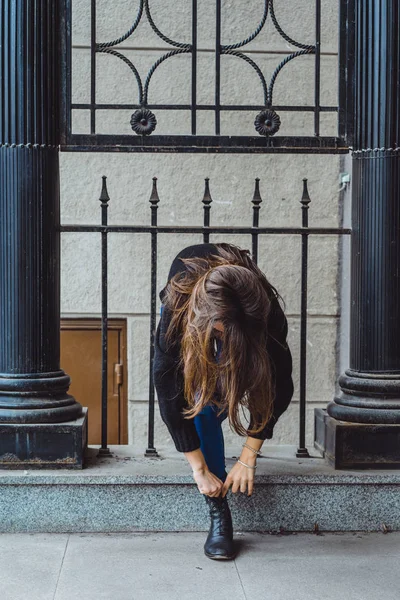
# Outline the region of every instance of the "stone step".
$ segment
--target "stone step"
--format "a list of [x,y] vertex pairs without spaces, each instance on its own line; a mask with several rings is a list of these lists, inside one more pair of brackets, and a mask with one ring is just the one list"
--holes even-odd
[[[81,470],[0,470],[0,532],[119,532],[142,531],[206,531],[209,525],[206,504],[193,481],[190,468],[182,454],[158,448],[160,458],[147,458],[143,456],[143,449],[128,446],[110,446],[110,457],[97,457],[98,446],[89,446],[86,455],[86,467]],[[229,493],[235,531],[357,531],[400,530],[400,470],[335,470],[327,465],[317,450],[310,450],[311,458],[295,458],[296,447],[264,444],[263,455],[258,461],[255,490],[252,497]],[[228,469],[234,464],[240,444],[235,449],[226,451]]]

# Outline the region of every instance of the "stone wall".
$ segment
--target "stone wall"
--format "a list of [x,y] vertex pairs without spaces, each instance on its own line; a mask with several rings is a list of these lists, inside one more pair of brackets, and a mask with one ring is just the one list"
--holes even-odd
[[[259,177],[263,201],[259,225],[296,226],[301,224],[302,177],[308,177],[311,200],[309,220],[311,226],[338,226],[342,219],[340,184],[341,158],[337,156],[299,155],[252,155],[63,153],[61,163],[62,223],[99,223],[100,215],[98,200],[102,175],[107,175],[111,200],[109,212],[110,223],[149,224],[151,177],[158,176],[160,200],[159,223],[169,225],[202,224],[202,197],[205,177],[209,177],[213,199],[211,224],[232,225],[252,224],[251,201],[255,177]],[[128,327],[129,443],[142,442],[145,448],[147,432],[150,242],[148,235],[110,235],[109,264],[110,316],[127,318]],[[310,238],[309,291],[307,444],[313,445],[313,407],[324,406],[332,399],[339,368],[340,264],[340,245],[335,237],[319,236]],[[296,443],[298,438],[300,271],[300,239],[295,236],[270,236],[260,238],[259,265],[284,298],[289,325],[289,339],[294,361],[295,394],[291,405],[276,427],[274,437],[269,443]],[[100,316],[100,240],[97,234],[63,234],[62,239],[62,316]],[[73,0],[73,102],[86,102],[90,100],[88,69],[90,62],[90,0]],[[137,89],[130,70],[113,56],[98,56],[98,100],[102,102],[137,102]],[[329,0],[323,0],[322,105],[336,105],[337,69],[337,5]],[[181,56],[165,62],[155,74],[151,86],[151,103],[189,101],[189,57]],[[275,93],[276,104],[313,102],[313,57],[300,57],[287,66],[278,78]],[[199,2],[199,101],[204,103],[213,101],[214,1]],[[228,103],[263,102],[257,76],[244,62],[223,56],[222,101]],[[223,1],[225,44],[248,36],[261,18],[263,2]],[[138,5],[137,1],[129,0],[109,2],[98,1],[98,40],[105,41],[118,37],[127,30]],[[295,39],[312,42],[314,23],[307,0],[276,2],[276,12],[282,26]],[[189,42],[187,0],[153,1],[155,20],[171,38]],[[166,45],[145,25],[123,43],[125,55],[135,58],[135,64],[142,73],[160,56]],[[290,46],[271,29],[271,23],[249,47],[266,74],[270,75]],[[202,241],[200,236],[179,235],[159,235],[158,290],[164,285],[171,260],[184,245]],[[99,132],[130,133],[129,120],[131,112],[103,111],[98,121]],[[313,114],[282,113],[282,133],[312,135]],[[170,117],[160,110],[157,129],[159,133],[188,133],[190,115],[178,111]],[[228,133],[232,127],[240,134],[253,134],[253,120],[241,112],[222,119],[222,133]],[[230,241],[250,249],[250,236],[211,236],[211,241]],[[89,115],[74,114],[73,127],[76,133],[88,133]],[[324,113],[322,117],[322,134],[335,135],[335,114]],[[199,133],[212,133],[213,115],[206,110],[199,118]],[[156,408],[156,441],[169,442],[169,436]],[[235,440],[225,426],[230,444]]]

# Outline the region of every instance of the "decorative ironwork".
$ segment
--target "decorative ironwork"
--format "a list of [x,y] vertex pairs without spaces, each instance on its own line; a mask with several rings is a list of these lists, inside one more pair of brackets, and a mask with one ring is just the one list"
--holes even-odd
[[155,130],[157,123],[156,117],[150,110],[143,108],[144,109],[139,109],[132,114],[131,121],[131,126],[134,132],[138,135],[149,135]]
[[[173,39],[163,31],[162,23],[158,23],[150,0],[140,0],[131,25],[120,37],[109,41],[96,41],[96,0],[91,0],[91,88],[90,101],[86,103],[71,103],[71,78],[68,82],[68,91],[65,142],[62,149],[73,150],[89,150],[93,147],[111,150],[118,145],[118,150],[171,150],[184,149],[202,151],[241,151],[262,152],[281,149],[287,151],[346,152],[347,148],[344,141],[346,123],[342,113],[337,137],[322,136],[320,129],[320,113],[334,113],[338,111],[338,106],[322,106],[320,100],[321,44],[321,0],[310,1],[310,11],[315,12],[315,39],[307,43],[293,38],[283,28],[277,15],[276,8],[281,9],[288,0],[280,0],[279,4],[273,0],[260,0],[261,13],[259,22],[251,34],[239,41],[225,44],[222,38],[223,10],[223,0],[216,0],[215,22],[216,26],[215,50],[211,55],[214,64],[215,76],[214,102],[207,104],[198,103],[198,88],[201,81],[197,73],[198,45],[197,35],[198,23],[197,0],[191,0],[191,41],[187,42]],[[167,60],[182,55],[188,56],[191,61],[191,102],[157,104],[150,102],[155,95],[151,85],[155,71]],[[274,93],[277,79],[288,63],[306,55],[315,56],[314,79],[314,103],[305,105],[278,104]],[[131,103],[99,103],[96,87],[96,72],[99,78],[97,59],[98,54],[108,54],[121,61],[130,69],[137,88],[137,94]],[[221,75],[225,69],[224,56],[229,56],[244,62],[257,74],[262,93],[262,104],[226,104],[221,102]],[[151,66],[147,72],[143,73],[132,56],[128,57],[122,43],[133,38],[145,20],[156,37],[169,47]],[[269,21],[285,43],[292,47],[268,77],[253,55],[249,56],[249,45],[264,32]],[[134,109],[130,124],[137,137],[129,135],[128,128],[124,135],[99,135],[96,125],[96,118],[100,110],[121,110]],[[271,137],[277,133],[282,122],[288,126],[286,115],[291,112],[314,113],[314,129],[304,136]],[[168,134],[153,134],[157,123],[169,122],[162,118],[165,111],[189,111],[191,115],[190,133],[176,136],[173,131]],[[221,114],[243,111],[242,125],[254,123],[255,135],[237,136],[235,127],[232,131],[221,131]],[[72,132],[69,113],[72,109],[76,111],[89,109],[91,116],[90,133],[77,135]],[[210,136],[199,135],[197,122],[200,111],[214,111],[214,134]],[[350,20],[347,16],[349,0],[337,0],[341,13],[340,25],[342,38],[349,35]],[[346,95],[342,88],[347,85],[341,76],[339,97],[345,102]],[[69,27],[66,27],[66,48],[71,45]],[[70,17],[71,3],[78,0],[65,0]],[[71,73],[67,63],[64,75],[70,78]],[[251,96],[255,97],[258,93],[256,85]],[[173,85],[173,75],[168,78]],[[256,133],[266,139],[262,140]]]
[[[148,103],[148,95],[150,82],[153,75],[157,68],[167,59],[180,54],[193,53],[193,45],[179,42],[171,39],[162,33],[155,23],[150,10],[150,0],[140,0],[140,4],[138,12],[132,27],[122,36],[116,40],[104,43],[95,43],[95,52],[112,54],[127,64],[135,76],[139,90],[139,104],[145,107]],[[160,39],[168,44],[177,48],[164,54],[153,64],[148,72],[144,83],[136,68],[130,60],[124,54],[111,49],[131,37],[141,21],[145,13],[147,20],[153,31]],[[140,135],[150,135],[154,130],[157,122],[153,114],[154,122],[154,127],[145,127],[146,131],[139,132],[135,129],[131,120],[132,129]]]
[[281,123],[279,115],[273,110],[270,109],[260,112],[257,116],[254,123],[256,131],[261,135],[267,136],[271,136],[275,134],[279,130]]

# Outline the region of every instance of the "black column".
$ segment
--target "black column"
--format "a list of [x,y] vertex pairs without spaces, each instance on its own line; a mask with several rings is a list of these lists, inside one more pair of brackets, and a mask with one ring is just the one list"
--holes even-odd
[[68,392],[70,379],[60,368],[60,299],[59,167],[60,103],[61,83],[60,22],[62,6],[59,0],[0,0],[0,288],[0,467],[53,466],[82,466],[82,447],[86,442],[86,412]]
[[339,379],[341,393],[327,406],[325,452],[329,462],[338,468],[355,467],[400,467],[400,147],[400,16],[398,0],[355,0],[355,51],[354,122],[352,185],[352,215],[350,367]]

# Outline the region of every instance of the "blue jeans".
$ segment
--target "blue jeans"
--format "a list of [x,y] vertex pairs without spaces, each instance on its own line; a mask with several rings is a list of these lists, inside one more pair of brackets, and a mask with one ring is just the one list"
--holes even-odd
[[223,481],[225,481],[227,474],[225,464],[224,438],[221,424],[227,416],[226,410],[219,416],[217,415],[218,409],[215,405],[210,405],[203,408],[201,412],[194,417],[195,426],[200,439],[200,447],[205,458],[206,463],[210,471]]
[[[210,471],[223,481],[225,481],[227,474],[225,464],[225,457],[224,440],[222,428],[222,423],[227,417],[227,410],[218,416],[218,408],[214,405],[209,405],[201,409],[203,410],[194,417],[194,422],[200,441],[200,447],[205,459],[207,465]],[[221,342],[217,339],[217,354],[216,359],[217,361],[221,351]],[[163,307],[161,305],[161,315]]]

